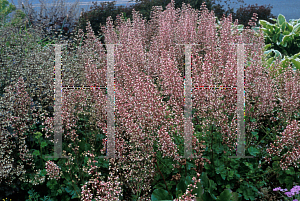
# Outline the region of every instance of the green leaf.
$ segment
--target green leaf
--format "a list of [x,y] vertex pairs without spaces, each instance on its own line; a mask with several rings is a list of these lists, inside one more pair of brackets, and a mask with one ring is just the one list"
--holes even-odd
[[279,36],[279,41],[276,42],[277,45],[281,45],[279,44],[281,43],[284,36],[281,32]]
[[284,180],[284,181],[287,185],[287,188],[291,188],[293,185],[293,180],[294,182],[293,177],[289,176],[287,176]]
[[[75,185],[76,190],[74,190],[71,186],[67,186],[65,189],[67,193],[68,193],[73,196],[72,197],[71,199],[78,198],[79,198],[77,194],[79,191],[80,194],[79,188],[76,186]],[[77,190],[77,193],[76,192]]]
[[258,141],[258,132],[253,132],[255,131],[251,132],[251,133]]
[[242,30],[244,27],[244,25],[239,25],[236,27],[240,30]]
[[214,144],[213,146],[213,150],[218,154],[223,153],[224,148],[223,147],[221,143],[219,144]]
[[185,181],[186,186],[187,186],[192,183],[192,179],[191,176],[186,176]]
[[202,183],[204,188],[209,188],[209,180],[206,173],[204,172],[203,171],[200,177],[201,181],[201,183]]
[[287,23],[287,29],[286,32],[287,30],[290,34],[293,30],[293,25],[292,25],[289,23]]
[[32,130],[36,129],[36,123],[35,125],[34,123],[30,129]]
[[248,149],[249,153],[253,156],[257,156],[255,155],[259,153],[259,150],[254,147],[249,147]]
[[42,149],[43,147],[47,146],[47,142],[43,141],[42,140],[41,145]]
[[300,61],[297,57],[296,59],[291,59],[292,62],[299,71],[300,69]]
[[80,198],[76,193],[77,192],[74,192],[72,197],[71,198],[71,199]]
[[36,139],[39,139],[43,134],[39,132],[35,132],[37,133],[34,133]]
[[212,196],[213,197],[214,197],[213,192],[213,190],[217,190],[217,185],[213,180],[209,180],[209,187],[208,191]]
[[300,23],[296,25],[293,27],[292,33],[295,34],[299,32],[300,27]]
[[271,65],[274,60],[274,58],[272,57],[267,60],[267,64]]
[[289,35],[291,32],[288,30],[285,31],[281,34],[285,35]]
[[287,24],[289,23],[285,22],[279,27],[281,28],[281,32],[284,32],[286,30],[287,26]]
[[176,187],[176,191],[177,191],[181,190],[184,194],[185,190],[186,192],[187,186],[184,179],[181,179],[177,185]]
[[62,194],[62,190],[60,189],[58,189],[58,194],[61,195]]
[[183,195],[183,194],[182,190],[178,190],[177,192],[176,190],[176,197],[179,198]]
[[277,50],[273,50],[274,54],[275,52],[275,57],[280,57],[278,58],[282,59],[282,54]]
[[70,175],[68,174],[63,174],[63,176],[67,181],[66,182],[72,181],[71,180]]
[[40,153],[39,150],[34,150],[33,155],[37,156],[41,154]]
[[168,191],[161,189],[155,189],[152,194],[151,196],[151,200],[153,201],[166,200],[172,200],[173,198],[173,196],[171,195],[169,195]]
[[285,169],[286,174],[293,175],[295,174],[294,167],[289,167],[286,171]]
[[284,47],[286,47],[288,42],[292,41],[292,36],[290,35],[286,35],[282,38],[281,45]]
[[226,176],[226,170],[224,166],[224,164],[221,165],[215,168],[216,169],[216,173],[221,175],[222,179],[225,180]]
[[[228,177],[229,179],[233,178],[234,172],[233,170],[229,170],[228,173]],[[231,188],[230,187],[230,184],[229,187],[227,187],[227,186],[226,184],[226,188]],[[229,169],[230,169],[230,168],[229,167]]]
[[47,173],[48,172],[44,169],[40,171],[39,175],[41,176],[45,176]]
[[187,162],[187,170],[192,170],[190,169],[194,167],[194,164],[189,162]]
[[251,29],[257,33],[259,33],[259,27],[252,27]]
[[205,192],[202,197],[203,197],[203,200],[206,201],[212,201],[216,200],[215,196],[210,194],[207,192]]
[[271,44],[266,44],[268,45],[265,45],[264,49],[266,50],[270,48],[271,46]]
[[156,189],[165,189],[166,188],[165,184],[161,183],[156,184],[153,188]]
[[291,57],[294,59],[298,58],[300,56],[300,52],[298,53]]
[[171,182],[167,182],[168,189],[172,189],[173,186],[176,185],[175,181],[169,181]]
[[58,182],[54,179],[52,179],[48,181],[46,185],[48,186],[46,187],[50,187],[48,188],[53,189],[57,183]]
[[203,186],[202,186],[201,182],[197,182],[196,184],[196,188],[194,190],[193,188],[192,194],[195,195],[196,195],[196,200],[199,201],[204,201],[202,197],[202,196],[204,192]]
[[229,189],[225,189],[220,195],[219,197],[218,195],[217,201],[230,201],[230,199],[232,196],[232,191]]
[[232,195],[232,201],[238,201],[242,199],[239,199],[239,194],[237,192],[233,192]]
[[268,26],[266,25],[270,25],[272,24],[267,21],[263,20],[259,20],[259,24],[263,26],[265,28]]

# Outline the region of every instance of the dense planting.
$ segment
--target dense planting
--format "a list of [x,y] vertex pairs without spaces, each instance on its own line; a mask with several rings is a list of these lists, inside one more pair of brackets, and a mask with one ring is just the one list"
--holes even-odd
[[[280,187],[290,191],[299,183],[300,95],[300,70],[288,63],[284,68],[278,59],[271,64],[265,56],[266,47],[264,41],[263,29],[243,29],[236,23],[232,24],[231,16],[222,18],[216,25],[215,16],[203,5],[200,12],[185,5],[175,11],[173,1],[163,10],[155,8],[150,22],[145,22],[137,12],[133,12],[131,22],[118,15],[115,27],[110,17],[102,28],[105,38],[105,44],[124,44],[114,47],[115,91],[115,131],[116,159],[104,159],[99,157],[106,155],[107,128],[106,89],[69,89],[63,91],[62,117],[63,121],[63,155],[71,157],[51,159],[44,157],[53,155],[54,97],[53,69],[55,52],[54,46],[48,46],[42,40],[43,32],[28,26],[19,18],[18,26],[9,26],[1,29],[1,87],[1,145],[0,150],[1,182],[1,196],[31,200],[190,200],[194,197],[198,200],[278,200],[281,196],[274,188]],[[235,89],[218,89],[193,88],[193,120],[193,153],[201,158],[195,159],[175,158],[184,154],[184,105],[185,49],[184,43],[203,45],[192,46],[192,86],[235,86],[237,82],[237,53],[235,43],[253,44],[245,47],[245,95],[246,156],[254,156],[254,158],[228,158],[236,154],[236,100]],[[86,35],[81,29],[69,44],[61,49],[63,86],[105,86],[107,67],[106,52],[88,23]],[[288,26],[279,15],[277,26]],[[293,25],[292,34],[298,34],[297,25]],[[67,41],[55,39],[52,43],[61,44]]]

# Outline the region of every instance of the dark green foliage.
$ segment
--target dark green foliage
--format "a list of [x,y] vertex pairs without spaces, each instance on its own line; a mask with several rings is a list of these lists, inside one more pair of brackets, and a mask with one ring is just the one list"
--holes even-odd
[[[253,17],[253,13],[257,13],[258,14],[257,17],[258,17],[257,21],[260,20],[265,20],[269,22],[275,24],[273,23],[275,22],[268,18],[275,18],[277,17],[272,14],[271,13],[271,9],[274,7],[269,5],[267,7],[263,5],[259,6],[257,4],[255,5],[248,5],[248,7],[245,7],[241,6],[234,14],[233,12],[233,21],[234,23],[235,19],[238,19],[238,24],[240,24],[244,25],[245,28],[250,25],[248,24],[249,20]],[[252,21],[253,23],[253,20]]]
[[151,200],[153,201],[166,200],[171,200],[173,199],[171,195],[169,195],[167,191],[162,189],[158,189],[154,190],[154,191],[151,196]]
[[[200,0],[176,0],[174,1],[175,5],[175,9],[180,8],[181,8],[183,3],[185,3],[185,5],[189,4],[192,8],[200,10],[202,3],[205,2],[206,7],[209,11],[213,10],[215,14],[219,19],[223,17],[223,13],[227,16],[228,16],[230,9],[229,11],[225,11],[224,6],[215,3],[215,0],[206,0],[208,1]],[[165,11],[166,6],[172,1],[170,0],[141,0],[135,0],[136,4],[133,6],[135,10],[140,11],[147,20],[150,20],[150,13],[152,9],[152,6],[161,6]]]

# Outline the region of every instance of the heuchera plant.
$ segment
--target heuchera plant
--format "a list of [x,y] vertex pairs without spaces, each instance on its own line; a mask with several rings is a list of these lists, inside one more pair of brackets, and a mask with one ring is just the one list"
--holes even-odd
[[[238,30],[231,31],[231,16],[222,20],[217,33],[214,14],[209,12],[203,4],[201,14],[185,5],[180,9],[174,10],[174,1],[170,2],[165,11],[157,9],[153,12],[152,20],[147,24],[137,13],[133,11],[133,21],[125,21],[119,15],[115,29],[109,17],[103,30],[106,44],[123,44],[114,46],[115,92],[115,116],[116,124],[115,137],[116,159],[109,159],[109,162],[99,158],[106,150],[105,138],[101,138],[99,133],[106,135],[106,95],[105,90],[96,89],[63,91],[63,155],[68,155],[71,159],[56,159],[50,160],[42,156],[42,160],[45,170],[40,172],[38,176],[50,176],[47,185],[50,194],[54,197],[60,196],[66,200],[70,199],[66,193],[82,200],[112,200],[125,199],[124,188],[132,189],[132,197],[142,200],[150,200],[151,185],[155,178],[157,171],[161,173],[157,160],[163,158],[171,158],[173,165],[182,162],[178,157],[183,155],[184,119],[183,113],[184,105],[184,45],[175,44],[204,44],[201,46],[192,46],[192,86],[235,86],[237,69],[236,48],[232,43],[252,44],[245,47],[246,59],[250,60],[245,67],[245,81],[246,99],[245,112],[246,120],[255,118],[256,121],[246,122],[246,138],[248,143],[253,139],[251,135],[264,121],[266,116],[272,116],[275,109],[282,121],[289,124],[282,137],[278,136],[280,151],[288,144],[293,145],[291,139],[298,140],[299,127],[296,120],[292,120],[293,114],[300,109],[300,77],[299,72],[288,68],[278,78],[273,75],[279,65],[277,61],[269,71],[263,64],[263,48],[264,44],[262,31],[259,36],[249,29],[244,29],[241,38]],[[196,110],[193,114],[199,119],[205,119],[197,123],[202,127],[213,124],[218,127],[223,140],[221,144],[229,148],[221,153],[235,155],[236,139],[235,107],[237,98],[234,89],[214,90],[193,87],[193,105]],[[83,46],[78,49],[78,55],[85,63],[86,86],[105,86],[107,65],[103,46],[94,35],[89,24],[87,28],[88,33]],[[193,135],[193,151],[196,156],[201,156],[205,147],[196,135]],[[203,157],[198,159],[191,159],[197,173],[201,173],[197,167],[213,163],[213,159]],[[282,160],[282,167],[291,166],[293,161],[296,168],[297,159],[295,156],[297,149],[293,149],[292,152],[286,152],[288,161]],[[49,138],[53,132],[53,118],[45,118],[45,138]],[[14,102],[14,111],[18,111],[16,105],[21,105],[29,109],[29,98],[26,98],[27,93],[23,90],[24,99]],[[191,198],[191,186],[180,196],[187,199]],[[64,82],[65,86],[76,86],[76,79]],[[21,78],[17,85],[24,85]],[[83,38],[82,30],[77,38]],[[33,155],[37,156],[40,151],[36,150]],[[200,53],[205,46],[205,54]],[[166,180],[165,187],[170,192]],[[289,135],[290,140],[283,140]],[[84,132],[91,129],[95,132]],[[103,148],[98,147],[101,141]],[[88,112],[92,107],[94,112]],[[274,116],[271,121],[276,122]],[[11,91],[10,96],[15,97]],[[193,182],[195,189],[197,184]],[[212,193],[214,187],[210,187]],[[26,160],[21,161],[26,164]]]
[[[148,164],[146,159],[152,152],[153,142],[159,142],[158,150],[163,153],[163,157],[167,156],[171,157],[178,156],[176,145],[172,139],[176,134],[182,135],[183,123],[183,110],[184,102],[182,72],[183,60],[183,49],[174,44],[194,43],[198,45],[201,40],[210,51],[206,52],[204,61],[195,53],[193,62],[198,68],[203,63],[203,71],[202,75],[195,67],[195,74],[193,82],[197,86],[201,86],[201,82],[209,85],[222,84],[226,86],[233,86],[236,82],[235,75],[236,65],[234,46],[229,46],[230,42],[238,42],[238,35],[230,35],[230,19],[224,19],[222,28],[220,30],[220,41],[216,40],[216,32],[213,15],[204,11],[197,22],[197,13],[189,9],[183,9],[181,16],[169,5],[166,11],[157,14],[157,23],[160,27],[149,27],[155,34],[150,44],[146,39],[148,33],[145,23],[135,14],[132,22],[122,22],[119,18],[117,29],[113,28],[112,24],[108,19],[105,31],[106,44],[112,44],[123,43],[122,47],[116,46],[115,54],[116,100],[116,108],[117,124],[121,126],[117,128],[116,137],[116,148],[117,156],[122,157],[126,149],[130,150],[127,156],[131,161],[131,163],[122,159],[114,161],[116,167],[119,171],[129,173],[123,178],[127,186],[131,186],[135,194],[142,193],[146,197],[151,178],[151,174],[155,171],[152,163]],[[275,95],[276,89],[273,82],[261,63],[262,52],[257,50],[263,47],[262,36],[256,41],[246,38],[243,43],[257,43],[249,47],[247,53],[252,60],[251,64],[246,67],[246,82],[245,86],[248,90],[248,99],[253,98],[256,102],[254,111],[246,110],[246,115],[258,120],[250,123],[250,132],[259,127],[257,123],[263,115],[270,113],[275,106]],[[212,115],[215,120],[216,125],[222,127],[224,141],[231,149],[235,147],[235,137],[231,134],[235,131],[223,122],[228,122],[226,114],[234,114],[236,97],[229,95],[229,89],[218,92],[225,96],[222,100],[215,98],[213,103],[208,104],[206,99],[208,91],[196,90],[194,102],[199,111],[196,115],[200,117],[209,117],[210,113],[206,112],[204,105],[209,108],[223,108],[223,113],[219,112]],[[90,86],[104,86],[99,82],[105,79],[105,73],[91,70],[89,63],[87,77]],[[103,53],[101,45],[94,47],[98,43],[90,44],[86,43],[88,47]],[[161,105],[159,93],[167,99],[165,106]],[[152,78],[156,78],[159,91],[155,90],[155,86],[152,82]],[[173,129],[163,132],[167,127],[157,123],[162,123],[170,128],[177,128],[176,133]],[[141,178],[140,175],[149,175],[149,178]],[[172,108],[172,113],[168,114],[167,108]],[[92,100],[100,101],[99,95]],[[165,116],[173,117],[168,119],[164,120]],[[230,119],[234,126],[234,118]],[[71,102],[73,95],[68,98]],[[153,137],[151,133],[158,133]],[[104,108],[95,110],[104,111]],[[195,143],[193,148],[198,149]],[[148,57],[148,65],[145,64]],[[217,46],[221,49],[216,51]],[[195,52],[200,49],[194,48]],[[262,89],[257,86],[264,86]],[[104,132],[106,128],[102,127]],[[98,123],[102,126],[105,124]],[[149,49],[148,53],[145,49]]]

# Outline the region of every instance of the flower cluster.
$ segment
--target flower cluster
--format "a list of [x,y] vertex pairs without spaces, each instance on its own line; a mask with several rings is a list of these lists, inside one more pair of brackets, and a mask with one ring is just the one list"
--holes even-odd
[[[271,143],[271,148],[268,148],[267,151],[270,155],[274,155],[281,156],[280,167],[284,170],[288,169],[288,166],[294,165],[295,167],[299,168],[298,161],[300,158],[300,148],[299,144],[300,138],[300,129],[299,124],[296,119],[295,121],[294,119],[287,127],[282,134],[282,136],[277,136],[277,138],[274,143]],[[285,148],[289,148],[289,149],[285,154],[281,154],[281,153]],[[271,158],[264,157],[269,164],[271,160]]]
[[[199,178],[197,181],[196,177],[193,177],[192,179],[194,183],[193,184],[189,184],[187,188],[185,193],[178,199],[173,200],[176,201],[189,201],[196,198],[197,197],[202,196],[200,195],[195,195],[191,194],[193,190],[193,189],[198,188],[196,184],[199,182],[200,184],[201,180]],[[200,175],[199,173],[198,173],[197,174],[198,179]]]
[[[21,76],[14,85],[9,85],[5,90],[6,92],[4,96],[4,99],[0,98],[0,103],[4,102],[7,109],[6,111],[13,111],[13,115],[8,113],[5,119],[0,118],[1,125],[0,126],[0,134],[2,142],[0,148],[0,184],[4,178],[11,178],[4,182],[11,186],[13,178],[16,177],[12,175],[20,176],[20,180],[24,180],[26,171],[23,167],[25,163],[32,165],[33,160],[33,156],[29,152],[27,148],[26,141],[27,136],[24,133],[29,131],[27,124],[31,123],[29,120],[29,116],[28,111],[31,105],[31,101],[29,96],[25,89],[25,85],[24,81]],[[13,152],[18,146],[19,157],[21,161],[17,163],[16,168],[14,164],[18,159],[11,157]],[[14,132],[9,134],[8,130],[3,125],[4,123],[10,122],[7,126],[10,124],[14,131]],[[17,143],[13,142],[14,137],[17,141]]]
[[45,168],[47,172],[47,175],[52,179],[56,179],[56,180],[60,179],[60,167],[59,167],[52,161],[47,161],[45,165]]
[[281,187],[276,187],[278,188],[273,189],[273,191],[278,191],[285,192],[284,194],[290,198],[296,195],[297,195],[297,199],[293,199],[293,201],[297,201],[300,200],[300,186],[297,185],[295,186],[289,191],[286,189],[281,189]]
[[38,185],[44,183],[45,179],[45,176],[41,176],[40,174],[41,170],[35,170],[36,174],[35,172],[34,179],[28,181],[34,185]]
[[[119,200],[119,197],[122,196],[122,189],[121,187],[122,183],[120,182],[118,177],[113,177],[112,173],[111,172],[107,182],[101,181],[98,177],[94,179],[92,179],[84,185],[81,187],[82,191],[81,190],[82,199],[80,200],[87,201],[94,199],[97,201],[104,200],[110,200],[115,201]],[[91,190],[87,185],[88,183],[91,184],[92,188]],[[96,190],[96,194],[91,193],[95,190]]]

